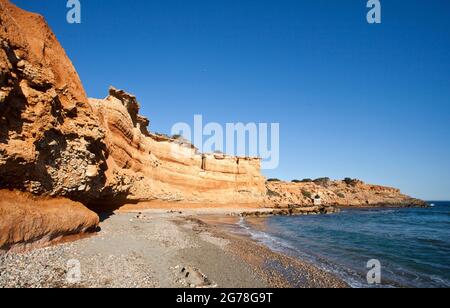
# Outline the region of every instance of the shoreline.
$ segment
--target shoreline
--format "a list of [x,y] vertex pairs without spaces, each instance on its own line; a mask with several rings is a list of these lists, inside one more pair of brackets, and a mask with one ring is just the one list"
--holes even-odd
[[[144,210],[141,214],[117,212],[100,222],[100,230],[97,234],[74,242],[60,244],[23,253],[7,253],[0,256],[0,287],[77,287],[118,287],[133,288],[137,287],[200,288],[280,288],[284,287],[303,288],[345,288],[349,287],[343,280],[310,264],[274,251],[247,237],[231,233],[226,228],[226,224],[212,222],[219,217],[225,221],[234,218],[224,213],[213,213],[209,210],[202,213],[164,213]],[[74,284],[68,283],[66,277],[68,272],[67,263],[70,259],[79,261],[81,268],[81,280]]]
[[333,274],[320,269],[311,263],[272,249],[252,238],[247,234],[242,234],[234,232],[229,232],[231,228],[235,229],[238,217],[204,216],[188,218],[203,226],[216,237],[223,237],[230,241],[230,249],[243,260],[255,268],[255,270],[266,279],[270,288],[347,288],[351,287],[345,281]]

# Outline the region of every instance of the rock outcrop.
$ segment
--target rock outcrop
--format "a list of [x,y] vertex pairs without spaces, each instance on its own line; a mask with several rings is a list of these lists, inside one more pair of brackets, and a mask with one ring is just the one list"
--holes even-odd
[[[0,188],[14,188],[38,194],[75,197],[80,196],[81,187],[90,187],[94,194],[104,186],[105,152],[103,140],[104,134],[88,102],[82,85],[72,64],[42,16],[26,12],[16,7],[5,0],[0,0]],[[86,175],[88,168],[92,173],[95,168],[97,177],[90,177]],[[82,193],[88,194],[88,189]]]
[[302,183],[272,182],[267,182],[267,195],[265,203],[267,206],[276,208],[321,206],[320,207],[334,206],[339,207],[371,207],[396,206],[401,207],[428,206],[425,202],[402,194],[398,189],[387,187],[366,184],[359,180],[333,181],[327,179],[314,182],[313,181]]
[[[104,134],[93,114],[76,71],[42,16],[26,12],[16,7],[5,0],[0,0],[0,188],[16,189],[37,195],[62,196],[84,199],[95,197],[95,192],[103,188],[105,182],[102,169],[106,168],[104,156]],[[1,190],[0,195],[0,249],[21,249],[60,240],[65,236],[87,232],[95,229],[99,220],[98,216],[83,205],[67,199],[36,199],[20,193]],[[87,192],[80,193],[80,185],[92,187],[93,195],[87,196]],[[97,177],[87,177],[86,172],[95,170]]]
[[66,240],[72,237],[78,237],[84,234],[95,231],[99,222],[99,218],[97,214],[89,210],[83,205],[77,202],[62,198],[47,198],[37,197],[27,193],[0,190],[0,253],[5,250],[20,251],[35,247],[42,246]]

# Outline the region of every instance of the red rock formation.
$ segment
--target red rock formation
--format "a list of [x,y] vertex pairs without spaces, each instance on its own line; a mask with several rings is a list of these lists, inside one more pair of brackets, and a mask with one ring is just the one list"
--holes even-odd
[[[78,76],[69,59],[42,17],[19,9],[5,0],[0,0],[0,188],[14,188],[42,195],[81,197],[79,193],[88,194],[81,187],[93,187],[92,191],[99,190],[104,186],[101,168],[104,164],[103,153],[103,134],[89,104]],[[98,216],[82,205],[66,199],[38,200],[3,190],[0,195],[0,248],[24,248],[32,243],[41,243],[57,240],[64,236],[94,230],[98,223]],[[85,175],[88,171],[98,175],[92,178]]]
[[[101,167],[104,162],[103,153],[103,131],[98,125],[98,119],[92,116],[92,110],[89,104],[78,76],[70,61],[42,16],[26,12],[16,7],[5,0],[0,0],[0,163],[0,187],[15,188],[40,194],[76,196],[83,187],[91,187],[98,191],[103,185],[104,180],[101,176]],[[99,177],[86,177],[87,168],[91,170],[96,169]]]
[[0,251],[5,250],[19,251],[65,240],[70,236],[81,235],[94,230],[98,226],[99,220],[98,216],[79,203],[62,198],[48,198],[36,197],[30,194],[18,192],[13,192],[5,190],[0,190]]

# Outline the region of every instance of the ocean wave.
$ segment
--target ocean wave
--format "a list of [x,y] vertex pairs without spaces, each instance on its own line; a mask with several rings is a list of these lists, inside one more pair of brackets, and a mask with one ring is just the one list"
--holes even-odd
[[249,226],[246,222],[244,218],[241,218],[238,223],[238,226],[243,229],[255,240],[265,245],[271,249],[275,251],[286,252],[286,250],[295,250],[295,248],[286,241],[271,235],[265,232],[254,229]]
[[[311,253],[306,253],[305,251],[301,251],[293,245],[289,244],[289,242],[263,231],[257,230],[250,227],[246,222],[244,218],[241,218],[237,225],[256,241],[264,245],[273,251],[278,252],[285,253],[291,256],[295,257],[312,264],[322,270],[331,273],[344,280],[351,288],[364,288],[368,286],[362,282],[359,274],[348,268],[345,268],[329,262],[329,261]],[[390,287],[390,285],[386,285],[382,287]]]
[[[264,229],[260,230],[257,225],[253,226],[251,222],[243,218],[239,222],[238,227],[249,236],[272,250],[290,255],[312,264],[323,270],[334,274],[346,281],[351,287],[359,288],[374,287],[367,285],[365,263],[370,259],[379,259],[383,266],[383,283],[380,287],[386,288],[395,287],[450,287],[450,281],[448,269],[450,265],[446,260],[446,254],[450,249],[446,224],[450,223],[446,210],[438,207],[431,210],[423,211],[415,209],[402,209],[353,210],[331,217],[276,217],[270,218],[265,222]],[[443,223],[436,224],[436,220]]]

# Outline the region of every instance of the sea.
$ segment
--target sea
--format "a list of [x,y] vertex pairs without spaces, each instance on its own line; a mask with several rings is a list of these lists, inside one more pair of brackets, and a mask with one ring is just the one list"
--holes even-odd
[[432,208],[402,208],[344,209],[340,213],[329,215],[257,218],[242,218],[237,225],[240,231],[272,249],[314,264],[318,267],[336,275],[355,288],[397,288],[407,287],[418,288],[450,288],[450,202],[430,202]]

